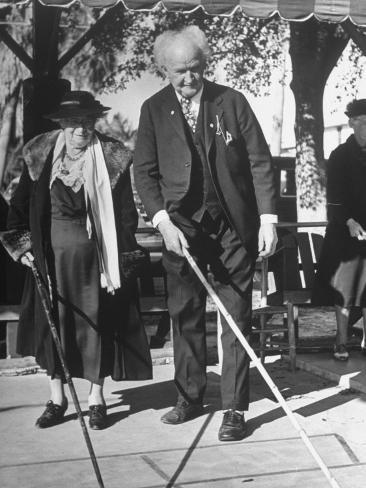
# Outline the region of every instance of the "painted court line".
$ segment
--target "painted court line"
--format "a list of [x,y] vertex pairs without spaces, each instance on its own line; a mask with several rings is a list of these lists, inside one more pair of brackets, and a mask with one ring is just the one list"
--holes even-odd
[[[208,479],[200,480],[202,479],[196,480],[186,481],[180,482],[180,485],[175,484],[173,488],[180,486],[181,488],[185,486],[189,486],[197,484],[204,485],[206,484],[210,486],[210,484],[219,482],[230,481],[241,479],[243,483],[255,481],[255,478],[261,478],[305,473],[320,472],[320,470],[317,466],[313,468],[307,468],[292,470],[283,470],[264,473],[249,473],[249,474],[224,477],[220,477]],[[327,466],[331,470],[345,469],[357,466],[366,466],[366,462],[363,462],[356,465],[349,465]],[[167,488],[168,485],[147,485],[140,488]]]
[[[139,456],[140,457],[166,453],[181,452],[185,453],[185,457],[194,450],[199,451],[214,448],[228,449],[234,445],[243,447],[244,448],[252,444],[275,443],[297,440],[302,440],[296,436],[294,437],[290,437],[275,439],[266,439],[241,441],[226,443],[218,443],[198,446],[194,445],[198,442],[197,437],[194,441],[191,446],[181,448],[163,449],[159,449],[151,451],[140,451],[129,453],[101,455],[96,456],[100,460],[107,459],[131,457]],[[4,464],[0,465],[0,469],[41,465],[78,462],[86,460],[89,460],[89,457],[76,457],[74,458],[69,458],[21,463]],[[311,439],[331,437],[334,437],[349,457],[352,464],[362,465],[366,463],[360,463],[356,455],[342,436],[336,433],[328,433],[309,436]],[[203,425],[200,431],[207,425]]]
[[[154,472],[160,476],[166,481],[168,482],[168,487],[170,482],[171,477],[168,476],[152,459],[145,455],[141,456],[141,457],[151,468]],[[175,482],[174,487],[176,488],[180,488],[183,486]]]

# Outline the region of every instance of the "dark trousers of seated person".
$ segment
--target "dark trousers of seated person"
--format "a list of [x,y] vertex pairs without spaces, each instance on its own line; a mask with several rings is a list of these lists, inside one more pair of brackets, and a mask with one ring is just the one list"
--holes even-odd
[[[206,374],[206,330],[205,325],[206,291],[186,259],[164,249],[163,254],[163,263],[167,273],[168,307],[173,324],[174,357],[175,369],[175,382],[179,397],[191,403],[202,403],[207,381]],[[256,256],[250,255],[243,246],[235,231],[230,228],[224,219],[220,217],[214,221],[207,215],[200,224],[180,218],[174,221],[186,235],[190,244],[190,251],[203,271],[209,266],[214,278],[213,284],[216,292],[242,332],[248,338],[251,330],[252,284]],[[221,378],[222,409],[247,410],[249,405],[249,357],[222,315],[221,315],[223,359]]]

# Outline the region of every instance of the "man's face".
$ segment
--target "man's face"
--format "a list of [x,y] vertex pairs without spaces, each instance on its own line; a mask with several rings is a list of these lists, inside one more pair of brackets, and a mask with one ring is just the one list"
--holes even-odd
[[362,147],[366,147],[366,115],[361,115],[354,117],[350,118],[349,123],[350,127],[353,129],[355,137],[357,141]]
[[64,132],[66,140],[69,146],[73,147],[75,149],[83,149],[88,145],[92,138],[94,133],[95,119],[94,117],[74,117],[60,120],[60,125]]
[[205,64],[202,58],[202,55],[199,49],[190,43],[184,44],[178,41],[171,46],[169,52],[166,57],[166,64],[164,67],[164,71],[170,82],[176,91],[181,95],[187,98],[190,98],[197,94],[202,87]]

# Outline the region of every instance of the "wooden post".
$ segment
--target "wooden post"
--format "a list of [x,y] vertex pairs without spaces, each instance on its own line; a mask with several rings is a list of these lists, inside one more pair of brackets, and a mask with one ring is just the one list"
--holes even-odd
[[59,57],[58,29],[62,10],[58,7],[45,6],[37,0],[33,0],[33,60],[27,53],[8,33],[4,27],[0,26],[0,39],[7,45],[32,73],[32,77],[23,82],[23,96],[24,118],[23,122],[24,142],[41,133],[59,126],[42,116],[53,111],[59,103],[63,95],[70,90],[71,85],[68,80],[59,79],[60,70],[96,35],[107,21],[113,18],[115,10],[112,8],[108,9],[68,51]]
[[33,77],[37,78],[47,76],[47,77],[58,78],[58,71],[56,67],[58,60],[58,31],[61,12],[60,8],[45,6],[41,4],[38,0],[33,0]]
[[42,116],[51,112],[59,103],[63,95],[70,90],[71,83],[68,80],[46,77],[30,78],[23,81],[23,131],[24,143],[37,135],[42,133],[60,127],[56,123]]
[[39,134],[56,128],[58,125],[42,116],[55,109],[58,105],[63,95],[70,90],[70,82],[59,78],[59,71],[57,66],[58,58],[58,31],[61,12],[60,8],[45,6],[41,4],[37,1],[33,0],[33,64],[32,77],[23,82],[23,117],[24,142]]

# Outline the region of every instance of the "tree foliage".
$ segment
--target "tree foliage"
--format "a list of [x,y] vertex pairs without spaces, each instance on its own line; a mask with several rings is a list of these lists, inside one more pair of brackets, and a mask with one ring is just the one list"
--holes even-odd
[[[152,54],[154,39],[166,28],[176,28],[189,24],[197,24],[205,32],[213,49],[213,54],[208,72],[213,79],[218,69],[225,73],[228,82],[237,88],[241,88],[254,94],[263,93],[263,89],[269,86],[272,70],[282,59],[281,39],[285,36],[287,27],[283,22],[248,19],[239,12],[232,17],[217,17],[207,16],[200,10],[190,14],[170,13],[161,8],[147,14],[126,11],[120,3],[112,9],[111,21],[107,22],[100,28],[98,34],[62,69],[61,76],[70,80],[74,89],[87,89],[97,94],[103,91],[116,91],[124,88],[129,82],[138,78],[146,72],[157,73]],[[86,9],[80,3],[62,11],[60,22],[59,41],[59,57],[66,53],[88,29],[103,13],[99,10]],[[17,81],[24,79],[30,75],[28,71],[4,44],[0,43],[0,60],[10,68],[5,71],[7,75],[0,80],[0,90],[1,96],[0,110],[6,106]],[[31,18],[32,8],[14,6],[4,11],[4,19],[9,20],[8,32],[31,54],[32,39]],[[127,129],[121,126],[121,130]]]
[[[0,87],[0,188],[3,181],[5,187],[14,176],[14,174],[19,172],[19,156],[22,143],[22,108],[19,102],[20,89],[20,81],[29,76],[29,71],[4,43],[0,42],[0,64],[1,68]],[[28,54],[32,54],[29,51],[31,39],[30,31],[26,28],[24,24],[29,23],[29,10],[23,6],[16,9],[6,8],[0,9],[0,20],[7,20],[10,18],[13,24],[10,24],[8,31],[19,44],[27,47]],[[8,166],[9,170],[5,171]]]
[[[105,80],[109,75],[110,71],[117,63],[118,52],[112,46],[103,53],[98,52],[94,45],[94,42],[88,42],[84,48],[75,55],[63,69],[61,75],[72,82],[73,89],[87,89],[95,93],[102,91],[104,88]],[[81,5],[76,4],[68,9],[63,11],[60,21],[59,38],[59,55],[60,57],[72,47],[83,34],[94,24],[97,15],[90,9],[87,9]]]
[[290,29],[290,53],[292,61],[292,78],[291,87],[294,94],[296,106],[295,126],[296,146],[296,175],[298,203],[298,217],[305,216],[300,220],[317,220],[317,214],[321,220],[325,220],[325,186],[323,166],[324,155],[323,144],[324,123],[323,118],[323,94],[327,80],[348,42],[349,37],[339,25],[321,22],[313,18],[304,23],[292,23]]
[[[101,26],[97,35],[63,69],[61,75],[71,81],[74,88],[88,89],[96,93],[103,91],[115,91],[125,88],[127,84],[147,72],[159,75],[153,62],[152,51],[155,38],[164,30],[190,24],[198,25],[206,34],[213,52],[207,74],[213,79],[218,76],[226,78],[226,82],[234,87],[255,95],[262,95],[268,91],[273,71],[283,63],[284,41],[289,41],[291,49],[297,44],[299,49],[293,58],[294,91],[296,106],[297,171],[300,200],[299,208],[310,208],[322,199],[323,185],[321,166],[323,158],[323,116],[321,107],[324,87],[327,79],[345,45],[342,30],[324,22],[322,26],[313,19],[303,23],[294,23],[290,36],[289,24],[276,17],[269,19],[248,19],[239,10],[231,17],[206,16],[201,9],[189,14],[167,12],[162,6],[150,13],[128,12],[120,3],[111,10],[110,21]],[[103,13],[99,10],[86,9],[78,4],[63,10],[59,37],[60,55],[68,50],[77,40]],[[30,74],[4,44],[0,43],[0,61],[3,69],[0,81],[0,112],[4,109],[19,79],[23,79]],[[30,8],[20,6],[1,10],[0,14],[13,21],[31,24]],[[31,47],[31,28],[10,26],[8,31],[28,52]],[[354,86],[358,71],[348,70],[343,81],[348,88]],[[110,123],[112,131],[129,130],[121,119]],[[349,60],[360,67],[358,49],[350,48]],[[303,69],[301,62],[294,63],[300,52],[309,68]],[[318,94],[314,95],[314,90],[318,90]]]
[[[344,102],[358,97],[358,85],[361,79],[365,80],[366,68],[366,63],[365,56],[354,42],[350,40],[349,44],[340,57],[338,64],[346,67],[347,68],[340,72],[336,79],[334,97],[336,102]],[[351,65],[352,69],[348,69]]]
[[[0,87],[0,115],[2,112],[7,102],[17,87],[19,81],[30,75],[29,72],[22,63],[4,43],[0,42],[0,64],[1,68]],[[12,24],[7,29],[9,33],[20,45],[25,46],[29,54],[31,43],[31,33],[23,24],[30,22],[29,17],[29,10],[23,6],[16,9],[7,7],[0,10],[0,20],[11,20]],[[20,26],[16,26],[18,22]]]
[[134,140],[136,132],[132,127],[130,121],[119,113],[115,113],[111,119],[107,118],[102,118],[97,121],[96,128],[99,132],[106,134],[124,143],[127,147],[134,148]]
[[120,4],[115,9],[113,23],[105,26],[93,43],[96,56],[107,60],[103,85],[108,90],[117,90],[126,86],[128,82],[139,77],[147,71],[159,75],[153,62],[152,51],[155,38],[166,29],[173,29],[192,24],[197,25],[204,31],[213,50],[213,54],[208,69],[209,76],[214,77],[218,68],[225,72],[227,80],[233,86],[254,94],[263,93],[263,89],[269,86],[273,69],[282,61],[283,40],[288,34],[287,24],[278,18],[268,20],[248,19],[239,10],[231,17],[208,16],[200,10],[187,14],[168,12],[162,8],[148,14],[126,12]]

